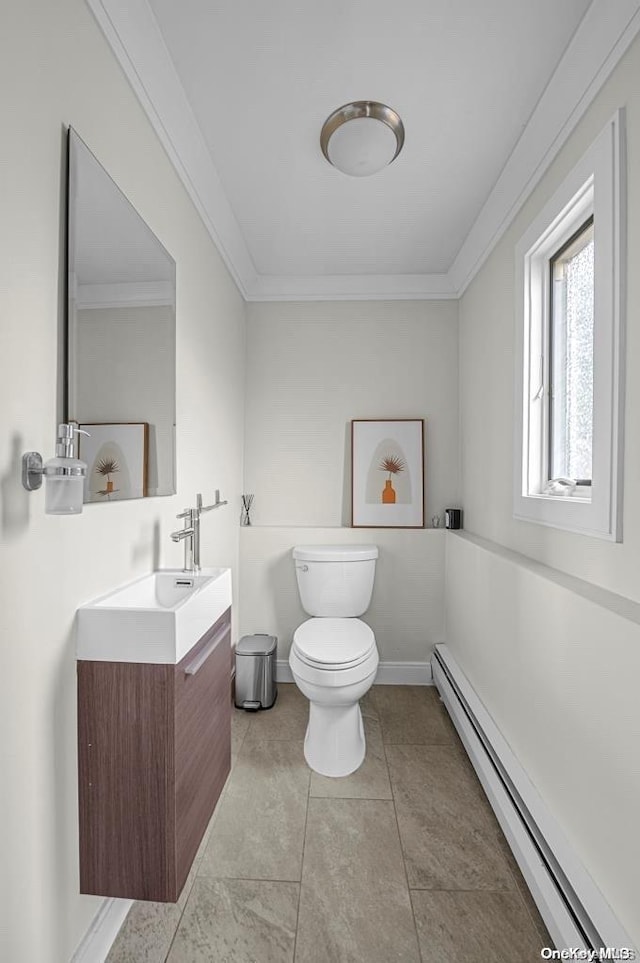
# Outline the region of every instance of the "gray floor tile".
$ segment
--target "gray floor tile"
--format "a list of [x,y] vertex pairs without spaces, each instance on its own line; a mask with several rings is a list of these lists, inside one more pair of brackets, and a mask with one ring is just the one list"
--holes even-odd
[[459,744],[457,734],[434,686],[378,686],[373,688],[373,699],[381,721],[384,744],[412,744],[441,745]]
[[135,902],[130,911],[109,953],[106,963],[164,963],[179,922],[182,910],[178,905],[152,902]]
[[392,801],[378,800],[323,799],[311,798],[309,802],[295,963],[390,963],[394,961],[420,961],[418,947]]
[[372,687],[360,701],[360,706],[363,718],[372,717],[378,720],[378,711],[376,707],[374,691],[376,687]]
[[196,854],[188,876],[184,886],[176,904],[183,910],[185,906],[194,882],[197,876],[204,852],[208,844],[208,840],[220,806],[225,790],[223,791],[202,839]]
[[468,761],[458,751],[446,746],[386,746],[386,753],[410,887],[418,889],[472,889],[507,890],[515,888],[515,882],[501,847],[499,826]]
[[199,868],[198,876],[300,881],[302,855],[310,773],[303,756],[302,743],[277,741],[253,742],[246,739],[227,784],[226,792],[219,806]]
[[[196,878],[201,858],[196,857],[192,865],[184,886],[178,898],[177,904],[182,911],[183,911]],[[202,843],[206,843],[205,838]]]
[[517,887],[520,894],[535,926],[544,946],[552,946],[554,945],[545,923],[541,916],[536,904],[505,837],[501,836],[501,847],[513,876]]
[[[369,963],[420,959],[407,882],[411,885],[423,963],[522,963],[539,959],[540,948],[552,943],[472,768],[433,690],[423,687],[374,687],[361,702],[367,737],[367,758],[358,772],[341,780],[311,774],[301,750],[308,717],[308,702],[294,685],[283,685],[275,709],[253,715],[233,710],[234,767],[210,822],[178,904],[135,903],[108,957],[108,963],[163,963],[167,957],[173,963],[242,963],[246,961],[284,963],[296,958],[297,963]],[[300,890],[300,916],[296,938],[296,915]]]
[[517,963],[538,963],[543,944],[528,914],[518,893],[413,891],[411,895],[420,944],[423,963]]
[[271,709],[259,711],[255,713],[246,713],[249,719],[246,740],[254,741],[258,740],[303,741],[306,733],[309,711],[309,703],[294,683],[279,683],[276,703]]
[[246,711],[232,707],[231,714],[231,747],[232,765],[234,764],[240,750],[250,724],[251,715]]
[[167,963],[285,963],[293,961],[299,892],[299,884],[295,883],[243,880],[214,880],[199,878],[195,883],[169,955]]
[[356,772],[346,777],[338,778],[326,777],[312,771],[310,794],[314,797],[391,799],[392,795],[379,722],[374,716],[365,715],[363,718],[366,742],[366,756],[364,762]]

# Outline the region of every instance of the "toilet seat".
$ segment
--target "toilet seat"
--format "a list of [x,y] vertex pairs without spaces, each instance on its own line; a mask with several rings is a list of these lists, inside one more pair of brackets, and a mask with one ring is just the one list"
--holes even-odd
[[330,671],[351,669],[366,661],[375,649],[375,637],[370,627],[357,618],[312,618],[303,623],[295,632],[292,646],[301,662],[314,669]]

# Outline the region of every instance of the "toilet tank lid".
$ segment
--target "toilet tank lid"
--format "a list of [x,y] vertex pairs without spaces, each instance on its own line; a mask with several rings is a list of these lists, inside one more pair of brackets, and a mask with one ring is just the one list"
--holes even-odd
[[378,558],[378,547],[374,545],[307,545],[294,547],[292,554],[294,559],[306,561],[313,561],[330,562],[339,561],[344,562],[369,560]]

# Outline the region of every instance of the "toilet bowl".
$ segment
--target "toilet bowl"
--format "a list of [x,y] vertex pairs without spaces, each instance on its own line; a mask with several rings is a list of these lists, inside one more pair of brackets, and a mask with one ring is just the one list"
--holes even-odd
[[304,746],[305,759],[311,768],[320,774],[335,777],[346,776],[358,769],[365,757],[366,745],[359,701],[373,684],[378,666],[379,658],[373,633],[365,623],[356,618],[334,619],[313,618],[302,624],[294,635],[289,661],[295,683],[310,702],[309,719]]
[[304,608],[313,617],[302,623],[294,633],[289,662],[295,683],[309,701],[309,717],[304,746],[305,759],[311,768],[320,774],[333,777],[346,776],[358,769],[365,757],[366,743],[359,701],[374,683],[379,660],[374,634],[370,627],[358,618],[368,607],[372,592],[377,546],[308,546],[294,549],[299,589]]

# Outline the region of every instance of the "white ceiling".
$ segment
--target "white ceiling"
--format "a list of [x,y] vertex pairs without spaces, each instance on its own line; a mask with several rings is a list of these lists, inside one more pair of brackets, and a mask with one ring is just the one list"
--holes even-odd
[[[246,299],[358,297],[453,297],[460,293],[640,29],[640,0],[460,0],[326,0],[322,3],[286,0],[87,0],[103,29]],[[407,130],[404,150],[391,166],[369,178],[350,178],[327,164],[319,149],[320,126],[333,109],[354,98],[381,100],[400,112]]]
[[[320,4],[289,0],[219,0],[149,0],[259,275],[439,274],[448,270],[583,14],[591,0],[397,0],[325,0]],[[396,162],[377,175],[357,180],[328,165],[319,148],[320,127],[331,111],[356,98],[379,100],[399,111],[406,129],[405,147]]]

